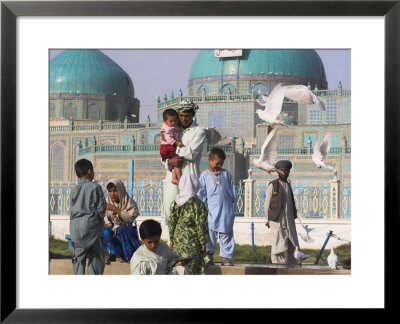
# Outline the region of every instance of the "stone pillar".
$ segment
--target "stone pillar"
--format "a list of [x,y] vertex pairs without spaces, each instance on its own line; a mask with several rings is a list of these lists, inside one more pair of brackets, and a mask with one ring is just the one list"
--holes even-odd
[[253,205],[254,185],[254,180],[250,179],[245,179],[247,180],[244,180],[245,185],[244,204],[244,217],[252,217],[253,215]]
[[234,153],[236,150],[236,141],[234,136],[232,136],[231,141],[232,152]]
[[340,181],[336,179],[330,181],[331,186],[330,195],[330,218],[333,219],[338,219],[340,214],[340,206],[339,187]]
[[244,154],[244,145],[245,147],[244,141],[242,136],[240,139],[240,153]]

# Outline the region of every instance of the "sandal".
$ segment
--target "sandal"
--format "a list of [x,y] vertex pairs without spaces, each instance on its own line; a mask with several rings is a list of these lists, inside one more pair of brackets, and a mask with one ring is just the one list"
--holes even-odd
[[213,256],[214,252],[207,251],[207,254],[205,258],[204,258],[206,262],[206,266],[212,266],[216,264],[213,261]]
[[233,261],[229,259],[223,258],[222,265],[223,266],[232,266],[234,265]]
[[108,255],[107,254],[104,258],[104,261],[106,265],[112,264],[111,263],[110,256]]

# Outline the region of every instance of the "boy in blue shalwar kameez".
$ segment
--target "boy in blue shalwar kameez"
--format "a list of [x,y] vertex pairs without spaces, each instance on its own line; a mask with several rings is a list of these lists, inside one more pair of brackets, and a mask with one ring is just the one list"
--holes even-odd
[[208,209],[208,223],[210,240],[206,245],[207,253],[212,261],[217,240],[219,237],[220,245],[220,255],[223,260],[222,265],[233,265],[234,249],[234,238],[233,233],[234,217],[235,189],[231,174],[226,169],[222,169],[226,156],[225,152],[221,149],[216,147],[211,150],[208,158],[209,164],[209,168],[201,173],[199,180],[201,186],[198,195]]

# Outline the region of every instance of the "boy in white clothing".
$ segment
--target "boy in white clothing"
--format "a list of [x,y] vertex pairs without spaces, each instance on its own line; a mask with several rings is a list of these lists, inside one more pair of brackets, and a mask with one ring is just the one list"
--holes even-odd
[[160,223],[152,219],[148,219],[141,224],[139,228],[140,237],[143,242],[143,244],[133,255],[130,262],[131,274],[134,275],[158,275],[163,274],[182,275],[190,273],[190,269],[185,266],[192,260],[189,258],[183,259],[165,244],[160,242],[162,230]]

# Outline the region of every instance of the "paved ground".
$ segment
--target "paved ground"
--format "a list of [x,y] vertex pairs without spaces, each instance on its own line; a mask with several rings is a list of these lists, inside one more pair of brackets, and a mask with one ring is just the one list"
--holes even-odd
[[[69,259],[50,259],[50,275],[72,275],[72,261]],[[105,266],[104,275],[130,275],[130,267],[129,263],[110,262],[111,264]]]
[[[286,265],[266,264],[237,263],[233,266],[220,266],[218,263],[214,266],[207,267],[206,274],[213,275],[253,275],[257,274],[272,275],[285,275],[289,274],[304,275],[347,275],[351,274],[351,270],[346,270],[342,268],[335,270],[326,266],[312,265],[308,264],[304,265],[300,268],[300,266],[288,267]],[[72,275],[72,264],[70,259],[50,259],[50,275]],[[130,275],[130,265],[127,263],[111,262],[111,264],[105,266],[104,275]]]

